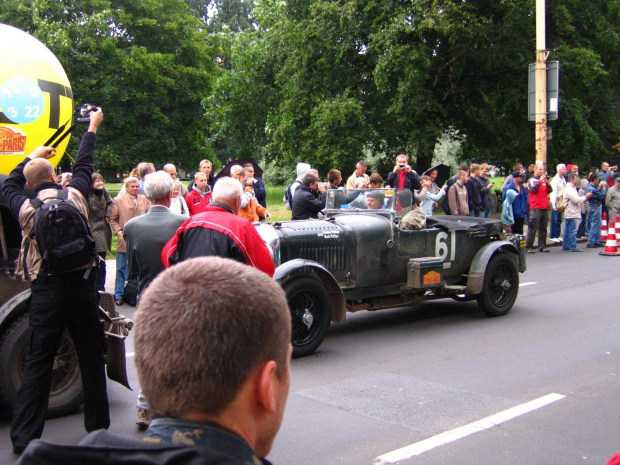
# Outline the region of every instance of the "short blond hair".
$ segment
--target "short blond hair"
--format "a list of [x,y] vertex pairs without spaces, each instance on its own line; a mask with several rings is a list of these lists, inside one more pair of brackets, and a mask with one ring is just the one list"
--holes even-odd
[[[288,368],[288,350],[291,338],[291,320],[285,295],[280,285],[260,270],[232,260],[213,256],[189,259],[167,269],[152,282],[141,297],[135,317],[135,361],[141,386],[147,399],[152,413],[179,418],[191,410],[215,415],[224,410],[237,396],[240,388],[258,366],[272,360],[276,362],[278,376],[286,375]],[[260,290],[261,298],[256,298],[256,291]]]
[[27,182],[34,188],[46,182],[52,182],[52,176],[54,172],[54,167],[46,158],[35,158],[26,164],[23,172]]

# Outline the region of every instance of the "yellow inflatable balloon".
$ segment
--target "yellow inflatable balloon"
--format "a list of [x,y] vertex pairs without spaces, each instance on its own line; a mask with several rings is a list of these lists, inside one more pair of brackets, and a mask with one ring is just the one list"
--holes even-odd
[[[0,174],[7,174],[35,148],[46,143],[63,125],[70,128],[73,110],[73,96],[69,81],[63,68],[59,61],[47,47],[29,34],[11,26],[0,24]],[[56,148],[57,156],[49,160],[55,165],[59,162],[67,147],[69,135]]]

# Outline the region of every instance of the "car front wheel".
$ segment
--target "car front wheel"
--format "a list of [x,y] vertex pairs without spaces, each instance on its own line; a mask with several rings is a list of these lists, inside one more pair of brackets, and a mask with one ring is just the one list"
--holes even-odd
[[476,298],[479,306],[483,312],[490,316],[502,316],[508,313],[514,305],[518,294],[519,286],[519,273],[515,259],[507,253],[501,253],[493,256],[487,266],[485,273],[482,293]]
[[286,283],[284,287],[292,319],[292,335],[293,357],[302,357],[312,354],[321,344],[328,330],[331,318],[331,308],[329,304],[329,297],[321,282],[313,278],[307,277],[301,277]]

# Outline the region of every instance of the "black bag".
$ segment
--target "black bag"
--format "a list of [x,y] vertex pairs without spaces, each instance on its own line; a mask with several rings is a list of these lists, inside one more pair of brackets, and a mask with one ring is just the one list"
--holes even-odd
[[89,265],[84,277],[87,278],[90,271],[97,258],[96,245],[90,230],[88,220],[69,199],[67,190],[58,190],[55,197],[39,198],[31,199],[31,203],[35,209],[33,227],[31,237],[35,237],[42,257],[42,266],[41,271],[42,275],[61,274],[88,265]]
[[129,305],[134,307],[137,305],[138,287],[138,279],[134,278],[129,278],[124,288],[123,301]]

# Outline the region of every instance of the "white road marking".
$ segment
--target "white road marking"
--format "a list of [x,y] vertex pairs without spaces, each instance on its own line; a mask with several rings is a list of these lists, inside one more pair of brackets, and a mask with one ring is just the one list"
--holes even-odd
[[135,352],[131,352],[126,354],[126,358],[133,357],[135,354]]
[[377,465],[388,463],[395,463],[416,456],[433,449],[458,440],[468,436],[491,428],[552,403],[565,398],[565,396],[560,394],[553,393],[490,416],[464,426],[451,430],[421,441],[387,453],[376,458],[374,463]]
[[521,287],[533,285],[537,284],[537,282],[526,282],[524,283],[520,283],[519,287]]

